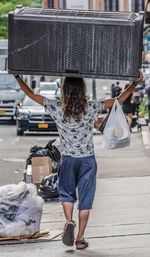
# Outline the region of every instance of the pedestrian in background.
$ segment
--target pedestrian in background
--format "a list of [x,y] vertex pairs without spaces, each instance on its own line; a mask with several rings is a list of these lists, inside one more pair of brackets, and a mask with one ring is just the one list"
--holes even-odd
[[112,88],[111,93],[111,97],[113,98],[118,97],[122,90],[122,87],[121,89],[120,84],[118,80],[116,83],[117,84],[112,84],[111,90]]
[[[86,86],[84,80],[81,78],[66,77],[61,88],[61,99],[49,99],[43,96],[35,94],[21,78],[19,75],[14,75],[25,94],[38,103],[44,106],[46,110],[53,118],[57,126],[60,139],[61,155],[62,153],[59,175],[59,184],[58,189],[63,208],[66,221],[62,238],[63,243],[69,246],[73,246],[74,242],[74,234],[75,222],[73,219],[73,213],[74,203],[78,200],[78,206],[79,212],[78,217],[79,221],[79,225],[75,243],[78,250],[88,248],[88,243],[84,238],[85,228],[86,228],[90,212],[92,208],[96,187],[96,179],[97,165],[95,157],[93,139],[93,132],[94,122],[96,118],[102,111],[102,110],[111,108],[114,102],[113,98],[101,101],[93,100],[88,100],[86,93]],[[119,102],[122,103],[132,92],[140,80],[144,79],[139,71],[139,76],[119,97]],[[78,196],[77,198],[76,189],[78,190]]]
[[112,96],[113,89],[115,85],[116,84],[113,84],[115,83],[111,84],[110,91],[111,89],[111,98]]
[[149,121],[150,123],[150,80],[148,84],[145,88],[145,92],[147,96],[147,105],[148,109]]
[[[133,96],[133,92],[131,95],[130,93],[130,96],[126,99],[122,105],[122,108],[127,120],[129,127],[130,129],[132,124],[133,107],[133,98],[132,100]],[[124,88],[125,89],[130,85],[128,84],[126,84]]]

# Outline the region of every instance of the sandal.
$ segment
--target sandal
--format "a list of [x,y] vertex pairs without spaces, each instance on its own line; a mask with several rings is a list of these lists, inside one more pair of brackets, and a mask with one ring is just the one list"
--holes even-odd
[[65,245],[69,246],[73,246],[74,244],[74,229],[76,225],[74,221],[70,221],[66,223],[64,227],[64,231],[62,237],[62,241]]
[[84,240],[80,240],[75,242],[76,246],[76,248],[77,250],[81,250],[87,248],[89,245],[89,243],[83,239]]

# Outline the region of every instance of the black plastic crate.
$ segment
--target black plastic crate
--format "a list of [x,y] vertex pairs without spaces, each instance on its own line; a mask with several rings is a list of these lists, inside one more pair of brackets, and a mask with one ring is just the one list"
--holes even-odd
[[44,9],[40,8],[21,8],[12,13],[9,13],[9,33],[8,56],[8,69],[10,73],[54,75],[59,76],[79,76],[95,78],[99,78],[131,80],[136,78],[141,61],[142,53],[143,23],[143,13],[117,12],[86,11],[78,10]]

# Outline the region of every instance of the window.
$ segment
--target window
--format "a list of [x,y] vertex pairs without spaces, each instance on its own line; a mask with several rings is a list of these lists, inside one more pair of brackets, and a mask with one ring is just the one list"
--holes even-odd
[[53,0],[48,0],[48,8],[54,8],[54,5]]
[[132,0],[132,3],[131,10],[134,12],[144,11],[144,0]]
[[118,0],[106,0],[105,3],[105,10],[108,11],[118,11],[119,7]]
[[0,55],[5,56],[9,55],[8,54],[8,49],[6,48],[0,48]]

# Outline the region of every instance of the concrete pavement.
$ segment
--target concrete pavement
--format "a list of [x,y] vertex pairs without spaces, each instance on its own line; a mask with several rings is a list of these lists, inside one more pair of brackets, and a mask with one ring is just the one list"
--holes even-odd
[[[0,257],[23,257],[27,256],[38,257],[44,256],[59,257],[75,256],[100,257],[110,256],[117,257],[150,257],[150,172],[150,162],[149,155],[145,155],[145,151],[150,151],[145,147],[142,135],[140,132],[137,136],[138,140],[133,142],[130,147],[122,149],[109,151],[102,148],[102,137],[98,135],[95,138],[95,143],[96,155],[98,163],[98,169],[105,169],[107,175],[110,169],[109,178],[104,176],[102,178],[99,172],[97,178],[97,188],[95,200],[86,232],[86,239],[89,241],[90,247],[83,251],[76,251],[74,247],[67,247],[61,244],[61,235],[50,241],[47,238],[37,241],[38,243],[13,244],[1,245],[0,248],[1,250]],[[49,202],[45,204],[41,225],[41,229],[49,228],[51,238],[61,233],[65,222],[60,202]],[[121,176],[121,170],[127,170],[127,174],[125,177]],[[77,222],[77,206],[75,206],[75,216],[74,218]],[[111,172],[116,173],[116,176],[111,177]],[[138,173],[134,172],[138,169]]]
[[142,132],[140,133],[142,133],[143,143],[145,147],[145,149],[150,150],[150,125],[148,126],[146,126]]

